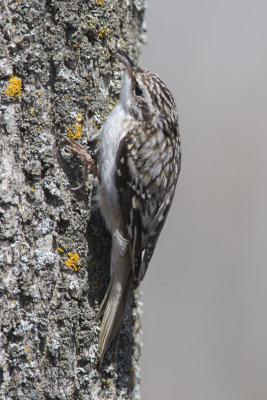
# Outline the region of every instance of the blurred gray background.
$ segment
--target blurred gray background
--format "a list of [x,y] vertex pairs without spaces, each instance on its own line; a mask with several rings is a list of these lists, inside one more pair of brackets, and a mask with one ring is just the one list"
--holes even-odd
[[143,47],[142,65],[159,74],[174,94],[179,112],[182,141],[182,168],[174,203],[146,276],[142,285],[144,308],[143,320],[142,399],[221,400],[267,400],[267,141],[267,1],[243,1],[148,0],[147,24],[148,30],[148,45]]

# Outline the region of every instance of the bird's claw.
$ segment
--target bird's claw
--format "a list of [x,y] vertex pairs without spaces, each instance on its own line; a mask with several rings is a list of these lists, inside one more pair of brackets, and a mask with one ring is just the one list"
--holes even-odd
[[68,142],[69,145],[67,147],[70,151],[74,152],[82,158],[84,162],[84,174],[83,172],[84,178],[82,184],[75,188],[72,188],[72,190],[78,190],[84,186],[87,179],[88,173],[88,164],[90,165],[99,181],[100,183],[101,181],[100,175],[97,169],[91,156],[86,150],[80,143],[74,142],[66,136],[60,133],[59,134],[64,140]]

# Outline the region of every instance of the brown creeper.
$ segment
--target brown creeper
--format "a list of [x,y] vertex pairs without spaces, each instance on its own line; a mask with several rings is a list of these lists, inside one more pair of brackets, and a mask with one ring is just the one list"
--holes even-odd
[[[100,308],[98,316],[103,316],[99,340],[99,353],[101,362],[110,343],[116,342],[120,329],[124,313],[131,291],[133,280],[141,281],[145,274],[172,202],[181,164],[181,153],[177,111],[172,95],[158,76],[146,70],[136,66],[125,52],[119,50],[117,54],[118,58],[126,68],[124,79],[119,102],[101,129],[101,136],[99,167],[99,182],[97,198],[101,213],[112,236],[112,246],[110,271],[111,275],[110,282]],[[92,160],[80,145],[73,145],[68,148],[79,154],[91,165]]]

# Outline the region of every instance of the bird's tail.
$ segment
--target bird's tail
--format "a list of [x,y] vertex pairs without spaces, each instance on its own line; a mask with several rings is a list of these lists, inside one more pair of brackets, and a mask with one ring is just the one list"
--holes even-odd
[[99,318],[103,315],[100,331],[99,342],[99,352],[100,362],[102,363],[106,350],[112,342],[116,344],[118,337],[124,314],[129,298],[131,291],[133,279],[133,273],[130,260],[129,253],[127,250],[124,255],[120,257],[117,261],[106,292],[98,313],[97,318]]

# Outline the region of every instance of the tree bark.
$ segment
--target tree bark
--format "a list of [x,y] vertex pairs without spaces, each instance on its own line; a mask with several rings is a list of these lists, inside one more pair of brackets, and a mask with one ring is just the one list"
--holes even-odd
[[140,316],[139,292],[135,290],[126,314],[117,349],[117,357],[113,364],[111,349],[100,368],[97,349],[99,323],[95,317],[109,280],[110,239],[99,212],[93,209],[94,178],[91,172],[86,187],[75,192],[70,189],[82,182],[83,167],[81,160],[69,152],[58,132],[81,137],[80,143],[88,146],[95,159],[97,143],[88,143],[88,138],[100,127],[118,100],[122,74],[121,67],[114,54],[119,46],[125,48],[137,60],[144,32],[145,0],[74,0],[70,2],[66,0],[4,0],[0,6],[0,96],[0,129],[1,133],[0,156],[0,256],[1,278],[0,293],[1,343],[0,366],[0,399],[135,399],[139,398]]

